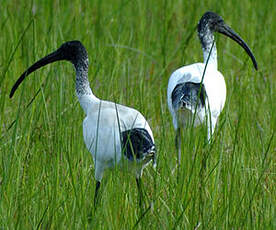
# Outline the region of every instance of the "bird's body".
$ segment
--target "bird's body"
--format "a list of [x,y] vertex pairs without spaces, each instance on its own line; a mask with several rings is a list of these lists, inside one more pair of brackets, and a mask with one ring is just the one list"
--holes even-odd
[[78,41],[71,41],[65,43],[58,49],[36,62],[23,73],[14,85],[9,96],[12,97],[15,91],[24,79],[31,73],[45,65],[58,61],[64,60],[69,61],[74,65],[76,73],[76,92],[81,106],[85,112],[86,116],[83,122],[83,131],[84,141],[87,148],[92,154],[95,166],[95,173],[96,185],[94,201],[96,205],[97,196],[100,185],[105,169],[114,167],[115,165],[122,166],[126,166],[135,173],[137,185],[140,193],[140,179],[142,175],[143,168],[152,160],[155,167],[156,160],[155,147],[153,135],[150,127],[146,120],[141,113],[134,109],[108,101],[101,100],[94,95],[90,87],[88,79],[88,67],[89,63],[86,48]]
[[257,63],[251,51],[245,42],[228,26],[224,22],[220,16],[212,12],[206,12],[199,21],[198,26],[198,36],[202,47],[204,60],[203,63],[196,63],[182,67],[173,72],[169,79],[167,91],[167,100],[169,109],[173,119],[173,124],[176,131],[176,146],[178,150],[178,162],[180,165],[181,147],[180,129],[184,127],[192,124],[195,126],[202,124],[207,125],[208,135],[209,142],[214,131],[219,116],[224,106],[226,98],[226,85],[223,75],[218,71],[216,46],[213,33],[218,32],[223,34],[231,38],[244,48],[247,53],[251,58],[255,68],[257,69]]
[[[134,109],[108,101],[105,101],[94,98],[87,110],[87,115],[83,122],[83,135],[86,146],[91,153],[95,164],[95,177],[97,181],[101,181],[105,169],[113,167],[117,164],[119,166],[125,163],[129,164],[129,168],[132,169],[134,165],[137,176],[141,175],[143,167],[147,164],[144,161],[140,162],[136,161],[134,162],[125,155],[123,149],[125,144],[122,140],[122,133],[128,130],[132,130],[138,128],[146,130],[154,143],[154,139],[151,130],[147,122],[140,112]],[[146,161],[149,159],[143,159]]]
[[[224,78],[220,72],[216,70],[214,66],[208,65],[205,71],[205,75],[203,76],[203,74],[205,67],[205,63],[197,63],[182,67],[173,72],[170,78],[168,86],[167,94],[168,106],[170,111],[172,115],[174,128],[177,130],[179,127],[189,125],[192,121],[195,127],[206,122],[210,123],[210,114],[211,116],[211,122],[212,126],[209,127],[208,132],[208,137],[209,139],[213,131],[218,117],[224,106],[225,101],[226,97],[226,86]],[[173,101],[173,93],[177,85],[184,85],[191,83],[195,83],[199,90],[201,86],[202,91],[205,89],[205,92],[208,97],[204,96],[204,103],[200,103],[200,98],[196,107],[196,103],[183,105],[181,99]],[[197,112],[193,122],[193,117],[195,113],[196,110]],[[185,94],[182,90],[182,96]],[[212,76],[210,77],[204,77],[204,76]],[[189,93],[188,89],[186,93]],[[202,81],[202,86],[200,85]]]

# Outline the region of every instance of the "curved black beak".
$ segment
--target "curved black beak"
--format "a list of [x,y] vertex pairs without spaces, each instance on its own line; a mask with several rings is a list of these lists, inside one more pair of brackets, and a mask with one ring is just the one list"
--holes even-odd
[[257,62],[252,52],[248,46],[239,35],[234,32],[230,27],[225,24],[224,25],[219,27],[217,31],[229,37],[233,40],[237,42],[240,46],[244,48],[244,49],[250,57],[256,70],[258,70]]
[[60,49],[59,49],[55,51],[46,56],[35,63],[31,66],[24,72],[21,75],[13,86],[10,93],[9,97],[12,98],[12,97],[19,86],[26,77],[33,72],[38,69],[48,64],[65,59],[63,54]]

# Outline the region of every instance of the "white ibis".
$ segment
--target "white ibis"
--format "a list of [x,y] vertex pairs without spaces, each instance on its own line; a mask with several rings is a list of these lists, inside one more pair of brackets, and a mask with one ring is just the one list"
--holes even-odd
[[242,47],[243,47],[251,59],[256,70],[257,70],[257,63],[253,54],[247,44],[243,41],[241,37],[234,32],[223,20],[220,16],[212,12],[206,12],[199,21],[198,26],[198,36],[202,46],[204,61],[203,63],[197,63],[181,67],[172,73],[168,82],[167,97],[168,106],[173,119],[173,124],[176,131],[175,143],[178,150],[178,162],[180,165],[181,151],[181,144],[180,129],[189,125],[197,126],[200,124],[207,124],[208,136],[208,140],[210,140],[214,131],[217,120],[224,106],[226,97],[226,86],[224,78],[217,68],[217,53],[213,32],[219,32],[229,37],[238,43]]
[[86,146],[93,156],[95,167],[95,173],[96,185],[94,199],[94,205],[96,205],[98,192],[105,169],[114,167],[115,165],[124,166],[128,165],[129,170],[136,173],[136,180],[139,192],[140,202],[141,204],[141,193],[140,180],[144,168],[151,160],[156,166],[156,154],[154,140],[151,128],[146,120],[141,113],[134,109],[108,101],[101,100],[94,95],[90,87],[88,79],[88,67],[89,63],[86,49],[80,41],[69,41],[61,45],[60,48],[41,59],[28,68],[19,78],[14,85],[10,93],[10,99],[18,87],[27,76],[36,70],[50,63],[63,60],[69,61],[74,65],[76,73],[76,93],[81,106],[85,112],[86,116],[83,122],[83,135]]

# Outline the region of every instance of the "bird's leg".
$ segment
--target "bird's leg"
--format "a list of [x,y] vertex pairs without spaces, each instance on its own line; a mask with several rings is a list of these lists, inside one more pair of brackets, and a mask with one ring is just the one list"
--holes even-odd
[[95,192],[94,197],[94,209],[96,209],[98,201],[98,194],[101,182],[99,181],[97,181],[96,184]]
[[178,165],[180,165],[181,159],[181,137],[180,128],[177,128],[176,132],[175,141],[175,145],[178,152]]
[[139,204],[140,208],[142,208],[143,194],[141,183],[141,177],[136,177],[136,182],[138,190],[139,200]]

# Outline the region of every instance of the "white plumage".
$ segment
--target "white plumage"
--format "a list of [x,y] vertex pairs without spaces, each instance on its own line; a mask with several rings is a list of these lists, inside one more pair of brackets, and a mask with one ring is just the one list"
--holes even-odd
[[[136,128],[141,128],[147,130],[154,143],[154,140],[152,132],[145,118],[141,114],[141,113],[134,109],[108,101],[104,101],[92,96],[91,95],[87,115],[83,122],[83,133],[86,146],[92,154],[95,164],[95,179],[100,182],[101,180],[105,169],[115,166],[115,164],[123,164],[122,160],[127,159],[122,156],[121,138],[119,133]],[[145,165],[143,160],[142,162],[133,162],[135,166],[135,172],[138,178],[142,174],[142,170]],[[129,169],[132,169],[131,164]],[[83,97],[79,100],[82,101]]]
[[197,63],[182,67],[173,72],[169,79],[167,91],[167,99],[169,110],[172,116],[174,128],[176,131],[176,147],[178,151],[178,162],[180,165],[181,151],[181,144],[180,131],[181,127],[189,125],[194,121],[194,126],[201,124],[207,124],[208,136],[208,140],[210,140],[214,131],[218,118],[224,106],[226,98],[226,84],[223,76],[217,69],[217,55],[216,46],[214,39],[213,32],[219,32],[231,38],[243,47],[252,60],[255,68],[257,69],[257,63],[251,51],[244,41],[228,26],[224,22],[222,18],[216,14],[211,12],[206,12],[199,21],[198,28],[198,34],[202,47],[204,59],[204,63]]
[[[200,124],[205,121],[205,117],[209,119],[208,102],[209,101],[210,112],[212,120],[212,132],[215,125],[217,119],[224,106],[225,101],[226,97],[226,85],[223,77],[221,73],[210,63],[209,63],[206,70],[204,79],[202,83],[205,87],[206,94],[209,95],[205,102],[207,106],[203,107],[198,106],[194,125],[196,126]],[[175,129],[179,128],[179,126],[184,125],[191,122],[191,120],[195,111],[195,105],[187,105],[175,110],[172,104],[172,100],[171,96],[174,89],[176,85],[180,84],[184,84],[187,82],[192,82],[200,84],[201,82],[205,66],[205,64],[201,63],[196,63],[191,65],[185,66],[178,69],[172,74],[169,81],[167,93],[169,109],[172,115],[173,119],[173,124]],[[210,138],[211,130],[208,128],[208,138]],[[213,76],[212,78],[208,78],[207,76]],[[176,119],[179,117],[181,119]]]
[[152,160],[155,167],[156,161],[155,147],[153,135],[150,127],[146,120],[141,113],[134,109],[121,105],[112,102],[100,100],[93,94],[88,81],[88,56],[85,47],[78,41],[71,41],[65,43],[57,50],[36,62],[23,73],[14,85],[9,96],[12,97],[15,91],[27,75],[43,66],[56,61],[65,60],[69,61],[74,65],[76,73],[76,92],[80,103],[86,115],[83,124],[83,135],[86,146],[91,153],[93,157],[95,168],[96,190],[95,188],[94,204],[96,204],[98,192],[105,168],[111,168],[117,165],[128,168],[135,173],[140,197],[140,205],[141,203],[141,194],[140,179],[142,175],[143,168]]

